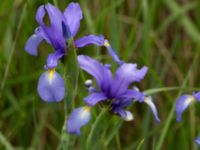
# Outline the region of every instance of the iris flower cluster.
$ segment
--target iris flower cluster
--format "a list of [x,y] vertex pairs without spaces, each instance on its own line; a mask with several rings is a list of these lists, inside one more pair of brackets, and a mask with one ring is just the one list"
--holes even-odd
[[[67,122],[67,132],[75,134],[80,134],[80,128],[84,125],[88,123],[91,117],[91,108],[100,103],[104,105],[114,114],[118,115],[123,119],[127,121],[133,120],[133,114],[129,111],[125,110],[125,108],[135,101],[145,103],[150,106],[154,115],[156,122],[159,122],[157,110],[150,96],[146,96],[145,93],[139,91],[138,88],[132,86],[133,83],[142,81],[148,70],[149,69],[145,66],[140,69],[137,68],[137,64],[127,63],[121,60],[112,48],[108,41],[101,34],[100,36],[94,35],[88,35],[75,40],[74,38],[78,31],[81,19],[83,18],[81,9],[78,3],[71,2],[63,12],[51,4],[41,5],[38,9],[36,15],[36,19],[39,25],[35,30],[34,34],[29,38],[24,49],[31,55],[38,56],[38,46],[43,40],[53,47],[54,52],[49,54],[46,60],[46,65],[44,66],[45,72],[40,76],[38,84],[38,92],[41,99],[47,102],[60,102],[64,98],[66,91],[65,82],[61,76],[56,70],[59,60],[68,54],[69,42],[73,40],[73,44],[76,49],[92,44],[99,46],[103,46],[107,48],[108,52],[112,58],[118,65],[118,67],[114,75],[111,73],[111,65],[106,64],[104,65],[89,56],[83,55],[78,55],[78,61],[80,68],[94,77],[97,87],[93,86],[93,80],[87,80],[85,84],[90,94],[84,98],[85,106],[77,108],[69,115]],[[49,19],[49,25],[44,21],[46,18]]]
[[[54,48],[54,52],[48,55],[44,69],[48,70],[40,76],[38,86],[38,92],[41,99],[47,102],[60,102],[64,98],[66,91],[65,87],[65,83],[61,76],[55,70],[58,64],[58,60],[67,55],[69,44],[69,40],[73,40],[78,31],[80,24],[81,19],[83,18],[81,9],[78,3],[71,2],[66,8],[63,13],[57,8],[49,3],[45,5],[41,5],[38,9],[36,15],[36,20],[40,26],[35,29],[35,33],[29,38],[26,44],[25,49],[30,55],[37,56],[38,54],[38,47],[40,43],[44,40]],[[118,57],[112,49],[107,40],[102,35],[98,36],[94,35],[88,35],[73,41],[75,48],[81,48],[85,46],[93,44],[99,46],[105,46],[108,50],[108,51],[112,58],[120,64],[121,63]],[[49,19],[50,25],[45,24],[44,19],[46,15]]]

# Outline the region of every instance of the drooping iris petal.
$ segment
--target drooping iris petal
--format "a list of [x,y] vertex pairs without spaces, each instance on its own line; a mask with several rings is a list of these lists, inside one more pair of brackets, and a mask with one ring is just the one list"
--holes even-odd
[[49,70],[41,75],[39,79],[38,86],[38,92],[41,99],[47,102],[59,102],[64,98],[65,92],[65,83],[61,76],[53,69],[51,70]]
[[134,116],[133,115],[130,111],[126,111],[121,108],[116,108],[112,110],[113,112],[121,116],[122,119],[126,121],[130,121],[134,120]]
[[151,109],[154,115],[154,117],[157,123],[160,122],[160,119],[159,119],[157,110],[155,105],[152,100],[152,98],[150,95],[148,98],[147,96],[144,100],[144,101]]
[[91,117],[90,109],[92,109],[88,106],[84,106],[86,107],[82,107],[75,109],[74,110],[70,115],[67,121],[67,131],[68,133],[80,135],[80,128],[84,125],[86,125],[89,121]]
[[197,143],[199,147],[200,145],[200,137],[198,137],[195,139],[196,145]]
[[78,57],[78,61],[80,68],[84,70],[93,76],[96,80],[98,85],[104,92],[108,91],[109,87],[110,88],[112,77],[111,71],[109,70],[110,69],[104,66],[94,59],[90,58],[89,56],[83,55],[79,55]]
[[104,42],[104,46],[107,48],[110,55],[113,59],[115,61],[120,65],[124,63],[125,62],[121,61],[116,53],[112,48],[108,41],[109,40],[105,40]]
[[58,61],[63,55],[64,57],[64,53],[61,51],[56,51],[53,53],[48,55],[46,69],[51,69],[56,67],[58,63]]
[[93,44],[99,46],[103,46],[104,44],[104,36],[100,35],[102,36],[91,35],[87,35],[87,36],[82,37],[75,41],[74,43],[77,48],[81,48],[82,47]]
[[137,69],[137,64],[130,64],[124,63],[118,68],[115,74],[114,80],[112,82],[112,87],[111,91],[112,95],[116,95],[116,93],[118,97],[119,96],[125,92],[129,85],[133,82],[138,82],[143,79],[147,72],[148,68],[145,66],[140,69]]
[[35,30],[35,34],[42,37],[47,43],[51,45],[51,42],[47,35],[46,35],[44,31],[41,27],[41,26],[37,27]]
[[192,94],[196,99],[198,101],[200,101],[200,92],[195,92]]
[[107,98],[103,93],[99,93],[95,92],[96,93],[91,93],[89,96],[84,98],[84,100],[88,105],[93,106],[97,103],[101,101],[108,99]]
[[75,36],[78,30],[80,25],[80,21],[82,18],[82,11],[78,3],[71,2],[67,7],[64,12],[64,17],[65,15],[66,20],[71,32],[73,38]]
[[36,34],[33,34],[28,40],[25,46],[25,48],[26,52],[27,52],[31,55],[37,56],[38,52],[37,49],[39,45],[43,39],[42,37]]
[[182,95],[176,102],[176,109],[177,117],[177,121],[180,122],[182,118],[182,114],[186,109],[188,107],[194,102],[195,102],[195,97],[191,95]]

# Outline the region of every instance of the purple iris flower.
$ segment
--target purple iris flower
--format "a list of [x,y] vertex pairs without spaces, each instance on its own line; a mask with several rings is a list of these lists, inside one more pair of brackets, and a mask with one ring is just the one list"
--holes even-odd
[[[54,102],[54,101],[58,102],[62,100],[65,94],[65,86],[64,81],[60,75],[54,70],[58,64],[58,60],[67,54],[69,43],[68,44],[69,39],[73,39],[77,32],[79,28],[82,17],[82,11],[78,3],[73,2],[68,5],[66,9],[62,12],[57,8],[49,3],[45,5],[41,5],[38,9],[36,15],[36,19],[39,25],[35,30],[35,32],[28,40],[25,47],[26,52],[27,52],[31,55],[37,56],[38,52],[37,50],[40,43],[44,40],[54,48],[54,53],[49,54],[47,60],[45,67],[48,71],[42,74],[40,77],[38,85],[38,92],[40,97],[45,101],[50,102]],[[120,64],[122,63],[110,45],[108,41],[104,39],[104,36],[88,35],[74,41],[74,47],[79,48],[92,44],[99,46],[105,46],[108,50],[108,51],[112,58]],[[50,21],[49,25],[45,24],[44,19],[46,15]]]
[[190,105],[196,101],[200,101],[200,92],[195,92],[191,95],[187,95],[187,94],[181,96],[176,102],[176,108],[177,118],[176,118],[178,122],[180,122],[182,118],[182,114]]
[[[87,72],[95,78],[98,88],[92,87],[92,80],[87,80],[85,84],[88,88],[90,92],[90,96],[83,98],[87,105],[86,108],[91,107],[98,103],[109,104],[111,112],[118,115],[123,119],[130,122],[134,118],[131,112],[123,109],[128,106],[135,100],[140,102],[144,102],[150,106],[154,114],[156,122],[160,121],[158,117],[157,110],[153,102],[151,97],[148,97],[143,93],[134,88],[129,88],[130,85],[135,82],[139,82],[143,79],[147,72],[148,68],[145,66],[138,70],[136,64],[126,63],[121,64],[116,71],[113,77],[110,69],[110,65],[104,65],[93,59],[88,56],[83,55],[79,55],[78,60],[80,68]],[[85,107],[82,107],[74,110],[70,116],[67,123],[67,131],[70,133],[80,134],[80,128],[84,125],[88,123],[90,115],[83,115],[90,113],[90,109],[82,109]]]
[[200,146],[200,137],[197,137],[195,140],[196,144]]

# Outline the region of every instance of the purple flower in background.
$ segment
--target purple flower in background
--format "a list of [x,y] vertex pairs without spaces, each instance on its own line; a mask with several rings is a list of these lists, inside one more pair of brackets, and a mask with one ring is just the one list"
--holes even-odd
[[[124,63],[120,65],[116,71],[113,77],[110,69],[110,65],[104,65],[93,59],[87,56],[83,55],[79,55],[78,60],[80,68],[84,70],[93,76],[96,80],[98,88],[92,87],[92,80],[87,80],[85,84],[88,88],[91,94],[83,100],[87,103],[87,107],[91,107],[98,103],[109,103],[110,108],[111,112],[112,112],[118,115],[123,119],[127,121],[133,120],[133,116],[131,112],[123,109],[128,106],[135,100],[140,102],[144,102],[150,106],[154,114],[156,122],[160,121],[158,117],[157,110],[153,102],[151,97],[146,97],[144,93],[140,92],[134,88],[130,89],[129,86],[135,82],[139,82],[143,79],[146,74],[148,69],[145,66],[138,70],[136,64]],[[80,129],[82,125],[85,125],[88,121],[90,115],[83,115],[84,117],[78,116],[83,113],[76,113],[79,108],[73,111],[68,120],[67,125],[67,129],[69,133],[76,133],[76,134],[80,133]],[[79,126],[73,125],[79,121]],[[83,111],[88,114],[90,111]]]
[[182,95],[176,102],[176,109],[177,117],[177,121],[180,122],[182,118],[182,114],[190,105],[196,101],[200,101],[200,92],[195,92],[191,95]]
[[74,110],[70,115],[67,122],[67,129],[69,133],[80,135],[80,129],[81,127],[89,122],[91,116],[90,109],[91,111],[91,107],[87,106],[83,106],[85,107],[80,107],[76,109],[74,109]]
[[[54,48],[54,53],[49,54],[46,63],[45,67],[48,71],[42,74],[40,77],[38,85],[38,92],[41,98],[45,101],[50,102],[54,102],[54,101],[58,102],[62,100],[65,94],[65,86],[64,82],[62,78],[55,70],[55,69],[58,64],[58,60],[67,54],[69,43],[68,44],[69,39],[73,39],[77,32],[79,28],[82,17],[82,11],[78,3],[73,2],[68,5],[66,9],[62,12],[57,8],[49,3],[45,5],[41,5],[38,9],[36,15],[36,19],[39,25],[35,30],[35,32],[28,40],[25,47],[26,52],[27,52],[31,55],[37,56],[38,52],[38,47],[40,43],[44,40]],[[92,44],[99,46],[103,46],[107,47],[108,51],[112,58],[120,64],[122,63],[112,48],[107,40],[105,40],[103,36],[88,35],[74,41],[74,47],[79,48]],[[44,21],[45,16],[47,16],[49,20],[49,26]]]
[[[176,109],[177,117],[176,119],[179,123],[182,119],[182,113],[193,103],[197,101],[198,103],[200,100],[200,92],[195,92],[191,95],[183,95],[180,97],[179,98],[176,102]],[[199,137],[195,139],[195,141],[199,146],[200,144],[200,137]]]
[[195,140],[196,144],[200,146],[200,137],[197,137]]

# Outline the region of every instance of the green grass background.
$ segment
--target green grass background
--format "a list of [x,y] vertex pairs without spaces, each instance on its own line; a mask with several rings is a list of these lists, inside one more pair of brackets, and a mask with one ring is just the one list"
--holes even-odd
[[[88,125],[82,128],[82,135],[79,137],[66,134],[61,135],[62,128],[65,118],[64,102],[51,104],[42,102],[37,93],[37,85],[38,79],[43,70],[47,55],[54,50],[49,45],[44,42],[40,45],[38,57],[34,57],[27,54],[24,50],[24,46],[29,36],[34,32],[34,28],[38,26],[35,20],[35,14],[38,7],[42,4],[49,2],[64,10],[67,4],[72,1],[66,0],[2,0],[0,6],[0,149],[13,150],[13,149],[22,150],[53,150],[58,149],[125,150],[133,150],[137,149],[146,150],[183,150],[198,149],[194,142],[195,137],[200,134],[200,118],[200,106],[197,104],[192,106],[185,112],[181,123],[176,123],[175,116],[174,105],[177,97],[184,93],[190,93],[194,90],[199,90],[200,74],[199,64],[200,44],[200,0],[80,0],[79,2],[83,11],[84,18],[81,22],[81,26],[76,38],[80,37],[86,34],[102,34],[106,37],[122,59],[128,62],[137,63],[141,67],[146,64],[150,69],[146,77],[137,86],[146,91],[154,97],[154,101],[157,106],[161,120],[161,124],[155,124],[151,111],[145,104],[135,103],[128,109],[134,113],[135,118],[134,122],[124,122],[118,117],[96,107],[92,109],[92,118]],[[88,46],[78,51],[79,54],[87,54],[105,63],[112,63],[104,48],[99,48],[95,46]],[[75,99],[71,100],[76,108],[84,105],[82,99],[88,94],[87,90],[83,85],[84,79],[79,77],[78,93]],[[61,140],[62,135],[66,141],[64,148]],[[62,72],[62,65],[57,71]],[[68,113],[73,108],[69,108]],[[84,73],[86,77],[90,77]]]

